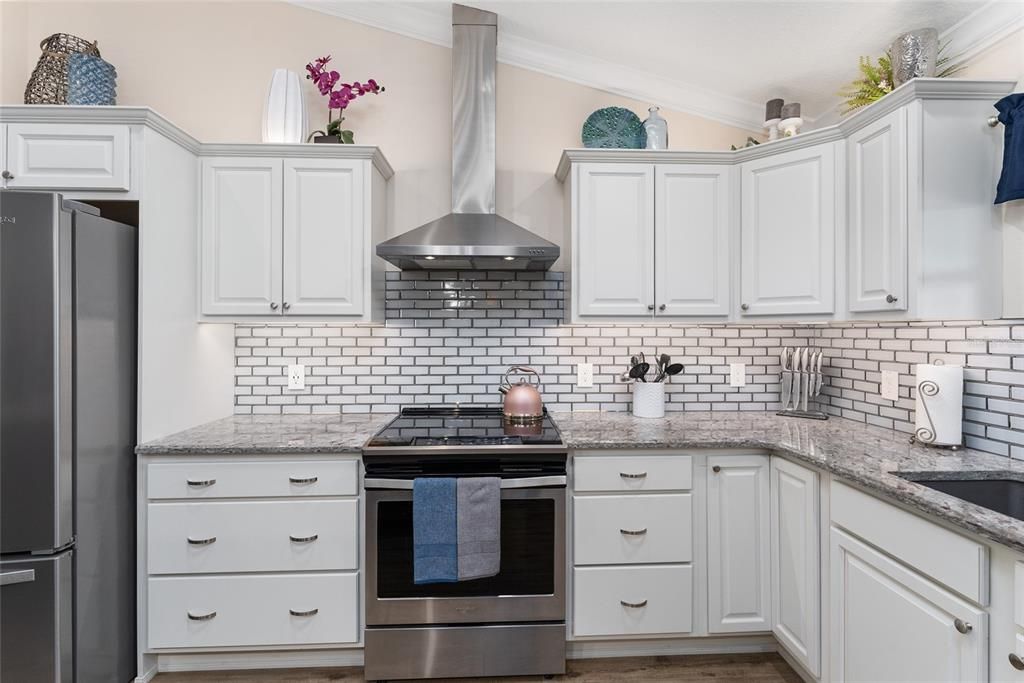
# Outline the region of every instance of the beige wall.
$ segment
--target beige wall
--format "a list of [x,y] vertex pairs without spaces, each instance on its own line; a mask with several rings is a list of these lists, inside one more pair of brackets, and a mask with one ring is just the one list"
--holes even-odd
[[[448,212],[450,205],[450,50],[437,46],[279,2],[4,2],[0,2],[0,96],[4,103],[21,103],[24,85],[38,57],[38,40],[59,30],[98,40],[103,56],[118,68],[119,104],[151,106],[204,142],[259,142],[263,101],[272,68],[284,66],[304,75],[304,64],[328,52],[345,80],[377,79],[388,87],[384,95],[359,99],[347,117],[359,143],[379,145],[396,169],[390,231],[395,235]],[[644,115],[649,105],[514,67],[498,65],[498,209],[502,214],[560,243],[563,209],[560,188],[552,176],[562,148],[580,146],[580,126],[588,113],[602,106],[622,105]],[[749,133],[681,112],[665,112],[673,148],[724,149],[743,142]],[[312,127],[322,127],[327,120],[323,100],[306,80]]]

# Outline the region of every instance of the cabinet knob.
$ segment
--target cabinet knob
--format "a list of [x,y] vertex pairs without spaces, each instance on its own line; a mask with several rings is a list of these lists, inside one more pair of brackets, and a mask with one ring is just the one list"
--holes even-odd
[[964,634],[968,634],[973,630],[973,626],[968,622],[966,622],[958,618],[954,619],[954,626],[959,633]]
[[749,304],[745,303],[742,303],[740,309],[741,307],[741,310],[745,311],[749,310]]
[[275,302],[271,302],[270,305],[271,310],[277,310],[278,306],[279,305]]
[[658,308],[658,310],[664,312],[666,309],[666,304],[661,304]]
[[721,467],[717,465],[716,465],[712,467],[712,471],[715,473],[719,473],[721,471]]
[[1024,660],[1020,656],[1015,653],[1010,653],[1008,657],[1010,664],[1017,670],[1024,671]]
[[0,177],[1,177],[5,180],[11,180],[15,178],[14,174],[13,174],[7,170],[3,170],[1,174],[0,172]]
[[647,310],[652,311],[655,309],[655,305],[654,304],[650,304],[647,306]]
[[286,301],[285,303],[284,301],[282,306],[284,310],[286,310],[290,309],[290,303]]
[[897,302],[898,300],[899,299],[891,294],[887,294],[886,299],[885,299],[887,303],[892,304]]

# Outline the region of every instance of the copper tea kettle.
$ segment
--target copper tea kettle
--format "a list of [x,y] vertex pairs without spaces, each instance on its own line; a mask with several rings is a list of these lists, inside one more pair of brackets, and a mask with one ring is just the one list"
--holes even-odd
[[[541,383],[539,372],[529,367],[523,366],[512,366],[506,372],[498,389],[504,396],[503,409],[503,415],[508,418],[523,420],[540,420],[543,416],[543,406],[540,389]],[[511,384],[508,376],[512,374],[531,374],[536,378],[536,382],[528,381],[525,376],[521,376],[516,384]]]

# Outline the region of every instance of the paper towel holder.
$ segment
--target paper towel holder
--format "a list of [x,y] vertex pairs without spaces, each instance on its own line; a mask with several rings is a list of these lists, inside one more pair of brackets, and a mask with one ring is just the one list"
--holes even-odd
[[[955,451],[962,449],[962,444],[935,444],[934,441],[936,437],[933,420],[929,411],[927,398],[936,396],[941,392],[938,384],[931,380],[924,380],[917,384],[917,389],[928,425],[917,428],[914,434],[910,438],[911,445],[915,443],[934,448],[939,448]],[[937,359],[933,364],[938,365],[945,365],[941,359]]]

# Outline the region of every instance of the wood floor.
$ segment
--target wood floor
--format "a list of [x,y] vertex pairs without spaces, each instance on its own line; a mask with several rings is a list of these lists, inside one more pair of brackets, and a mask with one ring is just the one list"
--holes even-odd
[[[712,681],[719,683],[801,683],[801,679],[778,654],[771,653],[759,654],[709,655],[607,659],[569,660],[566,674],[552,680],[594,683],[685,682]],[[217,672],[213,673],[163,673],[154,678],[154,683],[356,683],[364,681],[361,668],[336,668],[328,669]],[[519,677],[500,679],[454,679],[458,683],[523,683],[544,680],[539,677]]]

